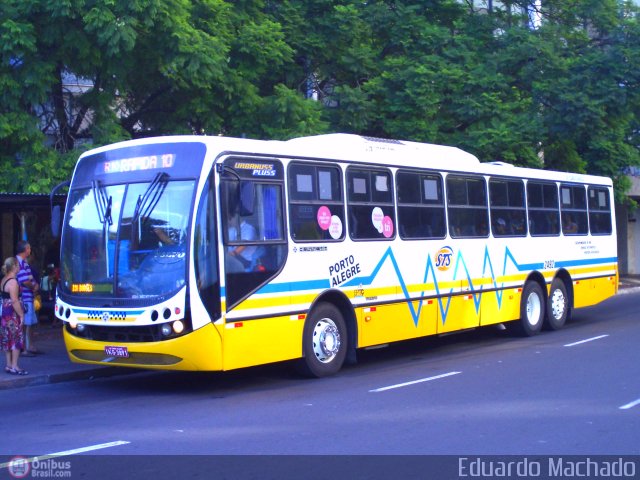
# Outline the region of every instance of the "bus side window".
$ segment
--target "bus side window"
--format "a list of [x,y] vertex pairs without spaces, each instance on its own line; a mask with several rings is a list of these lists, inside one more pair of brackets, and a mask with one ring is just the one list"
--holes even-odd
[[398,208],[398,230],[401,238],[408,239],[444,238],[446,234],[442,179],[439,174],[426,174],[422,172],[400,171],[396,174],[396,189]]
[[198,207],[196,227],[194,238],[194,263],[196,271],[197,287],[202,301],[213,319],[217,319],[221,314],[220,291],[220,281],[218,275],[216,217],[214,182],[213,175],[207,181]]
[[585,187],[581,185],[573,185],[561,184],[560,189],[562,228],[563,234],[568,235],[585,235],[589,232],[587,211],[586,192]]
[[532,236],[558,236],[560,231],[558,200],[558,191],[556,183],[547,182],[529,181],[527,184],[527,206],[530,232]]
[[349,232],[352,239],[385,240],[395,238],[395,212],[393,194],[392,177],[390,171],[383,169],[362,169],[350,166],[347,171],[349,224]]
[[290,216],[290,229],[292,238],[297,242],[308,241],[339,241],[344,239],[344,228],[345,222],[342,183],[342,172],[337,165],[293,162],[289,165],[288,176],[289,206]]
[[449,216],[449,230],[452,237],[487,237],[489,232],[486,187],[484,177],[466,177],[454,175],[448,175],[446,179],[447,193],[447,208]]
[[[274,269],[278,268],[278,261],[274,259],[273,255],[267,256],[266,243],[274,241],[284,242],[284,230],[282,224],[283,218],[281,201],[282,197],[280,185],[251,182],[242,182],[240,191],[236,191],[237,182],[225,182],[228,184],[225,190],[227,194],[225,222],[226,250],[226,261],[227,271],[233,273],[264,270],[270,265]],[[248,192],[249,186],[253,192]]]
[[606,188],[602,188],[589,186],[588,191],[588,200],[589,220],[590,230],[593,235],[612,235],[612,225],[610,201],[609,192]]
[[489,182],[489,191],[491,222],[491,228],[492,232],[495,237],[515,236],[526,236],[527,231],[526,224],[526,212],[524,190],[524,184],[521,180],[517,180],[502,178],[491,178]]

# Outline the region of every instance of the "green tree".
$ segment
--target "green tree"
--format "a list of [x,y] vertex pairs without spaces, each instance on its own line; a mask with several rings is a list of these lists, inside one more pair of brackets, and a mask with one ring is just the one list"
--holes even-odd
[[545,19],[540,29],[531,33],[542,46],[532,62],[535,67],[529,70],[532,94],[539,106],[545,130],[541,148],[547,168],[611,176],[618,186],[617,193],[620,201],[627,185],[622,172],[624,167],[640,163],[637,139],[637,117],[640,95],[637,87],[640,70],[638,59],[640,48],[637,12],[629,5],[613,0],[600,1],[588,0],[577,0],[570,3],[550,0],[542,12]]
[[[619,182],[623,167],[639,163],[637,143],[638,119],[638,17],[632,6],[615,0],[546,0],[541,3],[524,0],[498,3],[490,14],[481,14],[462,2],[446,1],[291,1],[278,17],[300,61],[299,78],[312,78],[322,99],[332,130],[456,145],[474,153],[484,160],[503,160],[514,164],[607,175]],[[531,17],[540,18],[541,24],[532,25]]]
[[[519,88],[512,77],[503,73],[499,51],[508,43],[501,35],[495,35],[498,19],[470,12],[461,2],[452,1],[400,1],[344,2],[330,9],[325,2],[310,2],[326,8],[307,26],[311,37],[323,38],[325,22],[322,13],[337,26],[331,37],[312,42],[317,50],[321,44],[326,47],[317,56],[314,49],[303,42],[297,51],[304,51],[305,64],[310,64],[322,92],[332,129],[370,135],[458,145],[486,160],[500,160],[529,165],[540,165],[536,147],[541,135],[540,119],[530,91]],[[341,35],[343,25],[347,41],[342,41],[343,47],[330,42]]]
[[[495,2],[492,11],[480,13],[474,3],[449,0],[155,0],[7,0],[0,4],[0,164],[4,169],[17,165],[18,190],[47,191],[54,182],[68,177],[73,159],[90,138],[95,145],[138,136],[175,133],[220,134],[258,138],[281,138],[337,131],[461,146],[486,161],[500,160],[518,164],[612,176],[624,193],[623,167],[639,164],[638,145],[640,93],[640,34],[637,10],[620,0],[515,0]],[[62,87],[70,73],[93,86],[83,93],[65,97]],[[541,20],[533,29],[532,16]]]
[[[91,141],[95,145],[140,136],[175,133],[240,135],[259,138],[282,138],[325,131],[318,104],[304,98],[287,83],[281,72],[294,62],[293,52],[285,40],[280,25],[267,14],[265,3],[259,1],[185,0],[6,0],[0,4],[0,88],[0,165],[15,172],[11,179],[0,180],[0,189],[46,192],[58,181],[69,177],[73,158]],[[74,78],[89,86],[82,91],[70,92],[63,89]]]

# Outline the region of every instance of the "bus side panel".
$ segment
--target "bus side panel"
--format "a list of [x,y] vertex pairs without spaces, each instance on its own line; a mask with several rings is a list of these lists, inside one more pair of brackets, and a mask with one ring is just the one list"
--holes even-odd
[[437,334],[478,327],[480,323],[480,310],[476,303],[479,299],[480,292],[476,294],[470,293],[461,293],[448,298],[444,297],[442,300],[446,316],[438,324]]
[[480,326],[500,323],[518,319],[520,315],[521,288],[514,288],[512,287],[485,293],[482,296],[480,312]]
[[431,300],[414,301],[409,303],[400,303],[389,305],[382,305],[374,307],[365,307],[357,309],[357,315],[360,320],[360,331],[359,346],[364,347],[420,337],[437,333],[438,313],[437,301]]
[[228,370],[298,358],[302,357],[302,339],[304,324],[304,319],[294,318],[287,316],[248,320],[230,321],[225,325],[224,340],[223,363],[224,370]]
[[573,282],[574,296],[574,307],[577,308],[594,305],[616,294],[616,277],[612,275],[609,277],[604,277],[582,280],[576,280]]

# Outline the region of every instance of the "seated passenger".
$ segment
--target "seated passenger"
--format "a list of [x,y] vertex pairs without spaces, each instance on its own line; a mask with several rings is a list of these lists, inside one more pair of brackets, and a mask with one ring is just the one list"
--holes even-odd
[[[250,270],[255,259],[254,256],[258,247],[251,245],[237,245],[228,247],[226,259],[226,267],[228,272],[234,273],[248,271]],[[256,228],[243,218],[240,225],[240,235],[238,238],[238,232],[236,227],[229,227],[229,242],[233,242],[239,240],[257,240]]]
[[494,235],[499,236],[504,236],[508,235],[507,227],[506,222],[503,218],[498,218],[495,224],[495,228]]
[[162,227],[155,227],[153,228],[153,232],[157,237],[158,241],[161,246],[174,245],[175,243],[167,231]]
[[487,221],[484,219],[480,219],[473,228],[473,230],[471,234],[473,236],[487,236],[489,232]]
[[572,214],[567,214],[564,216],[563,233],[568,234],[573,234],[578,232],[578,226],[571,215]]
[[514,235],[521,235],[525,234],[525,229],[524,216],[517,213],[512,213],[510,222]]

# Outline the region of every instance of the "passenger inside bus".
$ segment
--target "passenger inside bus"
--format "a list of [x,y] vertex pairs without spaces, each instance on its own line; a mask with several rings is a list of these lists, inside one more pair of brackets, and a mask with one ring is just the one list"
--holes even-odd
[[525,230],[524,215],[524,211],[515,211],[511,213],[509,223],[511,226],[514,235],[522,235],[526,234]]
[[142,221],[139,228],[132,228],[133,236],[132,243],[136,250],[142,253],[153,251],[163,246],[172,245],[176,243],[171,236],[170,227],[165,223],[156,219],[148,218]]
[[[249,271],[253,269],[256,258],[258,247],[253,245],[237,245],[235,246],[229,246],[227,250],[226,268],[229,273],[235,273]],[[239,240],[257,240],[256,228],[252,225],[243,217],[240,223],[240,235],[238,235],[238,229],[234,226],[230,226],[228,232],[228,241],[233,242]]]
[[498,236],[505,236],[510,234],[507,227],[506,221],[501,217],[499,217],[496,221],[494,227],[495,229],[494,234]]
[[156,235],[157,239],[163,246],[167,245],[171,245],[175,244],[175,242],[165,230],[165,229],[161,227],[155,226],[152,230],[155,235]]
[[563,233],[568,234],[578,233],[578,227],[577,223],[573,220],[573,218],[571,214],[568,213],[563,216],[564,223],[563,226]]

